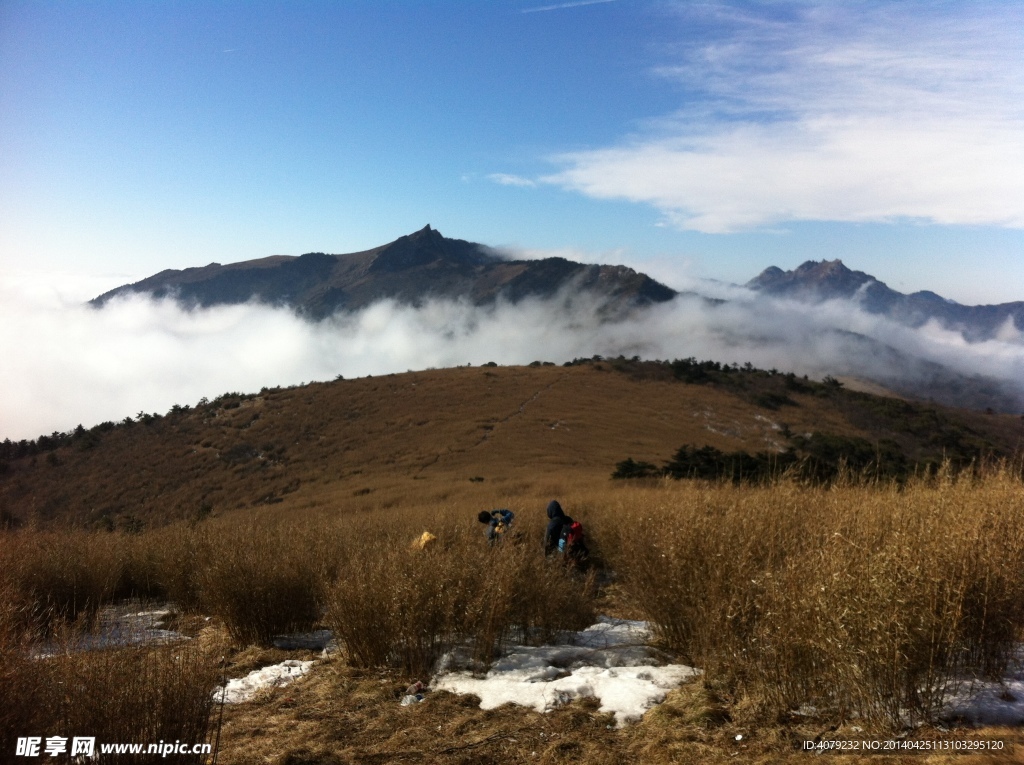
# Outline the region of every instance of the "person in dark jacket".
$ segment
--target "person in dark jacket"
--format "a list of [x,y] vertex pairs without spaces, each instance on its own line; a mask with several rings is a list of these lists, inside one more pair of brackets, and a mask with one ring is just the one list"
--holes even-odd
[[562,535],[563,528],[566,528],[573,523],[573,519],[569,516],[565,515],[560,505],[556,500],[552,500],[547,507],[547,515],[549,519],[544,542],[546,555],[558,551],[559,541]]
[[511,526],[514,519],[514,515],[509,509],[498,509],[490,511],[481,511],[478,516],[479,521],[488,525],[486,531],[486,535],[489,542],[493,544],[503,538]]

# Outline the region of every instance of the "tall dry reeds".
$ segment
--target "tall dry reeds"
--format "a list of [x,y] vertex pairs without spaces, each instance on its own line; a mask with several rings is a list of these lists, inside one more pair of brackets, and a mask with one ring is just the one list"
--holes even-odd
[[[1024,491],[1014,471],[994,469],[955,477],[947,472],[898,486],[845,479],[826,489],[783,480],[768,486],[739,486],[697,482],[599,486],[567,476],[557,487],[569,513],[585,524],[590,548],[632,608],[649,620],[665,646],[705,671],[706,681],[765,720],[811,706],[832,719],[867,718],[891,725],[935,717],[957,681],[975,676],[997,677],[1005,670],[1024,623]],[[552,492],[511,500],[521,538],[489,547],[474,514],[481,501],[478,484],[467,484],[466,494],[442,499],[394,495],[387,505],[353,515],[314,510],[285,517],[269,513],[219,518],[135,535],[11,532],[0,538],[0,577],[6,581],[12,633],[85,615],[113,596],[130,593],[164,593],[182,607],[221,617],[236,643],[268,642],[275,634],[322,625],[331,627],[353,665],[401,667],[416,676],[431,671],[439,657],[459,646],[484,666],[511,640],[542,640],[561,630],[584,627],[593,616],[595,584],[542,555],[543,509]],[[0,672],[20,676],[19,651],[7,650]],[[409,546],[426,528],[438,538],[424,550]]]
[[707,680],[750,700],[761,713],[780,716],[807,704],[825,714],[844,719],[857,715],[897,725],[934,717],[958,681],[971,676],[997,676],[1003,672],[1024,622],[1024,531],[1020,523],[1024,502],[1021,483],[1006,470],[995,470],[980,477],[940,475],[903,488],[847,482],[828,489],[809,488],[786,482],[766,487],[695,486],[666,495],[649,494],[649,503],[630,512],[634,521],[619,526],[612,564],[622,575],[630,597],[651,620],[665,644],[705,669]]
[[590,623],[593,616],[593,580],[575,576],[558,561],[545,559],[541,547],[522,536],[508,538],[491,547],[477,529],[433,518],[438,540],[424,550],[409,546],[415,526],[406,531],[360,524],[338,539],[339,556],[328,598],[327,620],[352,662],[360,666],[398,666],[413,674],[429,673],[441,656],[459,644],[467,647],[479,665],[488,665],[508,640],[546,639],[561,630],[578,629]]
[[31,627],[32,609],[5,570],[0,568],[0,748],[0,757],[12,755],[14,743],[17,737],[39,729],[44,723],[49,696],[47,683],[31,656],[31,648],[38,635]]
[[[150,744],[162,741],[196,744],[208,741],[214,690],[219,678],[219,652],[193,641],[170,646],[151,647],[142,645],[96,650],[82,650],[76,626],[49,621],[48,652],[39,653],[43,631],[32,627],[33,614],[25,614],[9,579],[0,583],[0,757],[4,762],[15,755],[17,738],[34,736],[44,739],[51,737],[94,737],[97,745],[94,762],[149,762],[153,756],[103,755],[98,744]],[[198,756],[168,756],[167,762],[196,763],[204,761]]]
[[19,613],[24,616],[36,627],[47,629],[59,622],[92,619],[99,608],[113,596],[121,573],[121,565],[116,536],[78,531],[52,532],[5,532],[0,539],[0,566],[24,607]]
[[268,644],[275,635],[310,629],[320,621],[324,571],[316,553],[319,547],[313,528],[296,524],[260,523],[253,521],[207,528],[197,545],[196,577],[201,608],[222,618],[233,639],[243,645],[251,643]]
[[[97,742],[154,744],[158,742],[192,744],[209,743],[213,711],[215,707],[214,690],[219,680],[219,654],[192,642],[154,648],[140,645],[106,650],[64,652],[37,662],[47,682],[46,719],[39,729],[44,736],[95,736]],[[101,754],[97,746],[96,763],[152,762],[154,755]],[[203,763],[206,759],[197,755],[170,755],[160,761],[183,763]]]

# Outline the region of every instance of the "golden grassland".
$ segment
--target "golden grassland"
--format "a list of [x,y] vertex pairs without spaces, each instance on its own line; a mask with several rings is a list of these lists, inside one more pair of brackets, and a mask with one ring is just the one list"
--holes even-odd
[[[366,513],[309,507],[285,515],[268,507],[141,533],[8,531],[0,549],[5,604],[0,669],[4,741],[24,730],[72,731],[84,721],[111,740],[173,739],[202,728],[209,737],[217,718],[207,702],[224,656],[231,677],[291,655],[265,646],[273,634],[321,625],[335,629],[343,651],[316,666],[308,678],[225,712],[219,763],[507,762],[777,762],[807,758],[799,743],[824,733],[899,732],[910,722],[917,737],[968,736],[935,728],[946,682],[966,676],[998,677],[1004,670],[1024,624],[1024,489],[1016,475],[995,469],[981,476],[942,474],[898,487],[847,481],[825,489],[787,481],[756,487],[693,482],[599,483],[585,477],[523,479],[500,499],[516,512],[521,541],[489,549],[474,514],[491,504],[482,485],[467,482],[442,500],[409,488]],[[510,641],[541,640],[558,630],[582,628],[598,613],[648,619],[664,649],[706,671],[635,724],[620,730],[591,701],[575,702],[546,715],[510,706],[482,712],[471,699],[433,692],[423,704],[403,709],[397,702],[413,679],[427,680],[435,659],[455,644],[469,642],[482,668]],[[99,604],[127,595],[173,599],[187,613],[215,616],[186,649],[127,649],[63,655],[59,660],[27,660],[23,647],[35,628],[59,632],[66,616],[84,623]],[[543,507],[554,496],[587,527],[595,572],[585,577],[542,557]],[[1020,747],[1013,755],[911,756],[882,761],[975,763],[1022,760]],[[439,537],[428,550],[410,550],[410,542],[426,529]],[[181,658],[160,664],[159,657],[188,655],[187,684],[181,687]],[[979,734],[1021,741],[1020,730],[988,730]],[[163,712],[161,698],[193,700]],[[146,702],[130,703],[141,684],[150,689]]]

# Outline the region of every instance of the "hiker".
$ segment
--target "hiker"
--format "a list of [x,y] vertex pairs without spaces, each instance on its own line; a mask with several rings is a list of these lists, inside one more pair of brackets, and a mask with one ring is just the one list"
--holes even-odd
[[547,513],[549,521],[545,536],[545,552],[548,556],[553,553],[559,553],[565,556],[565,560],[580,565],[587,557],[589,552],[584,543],[582,525],[565,514],[557,500],[552,500],[547,507]]
[[488,525],[486,532],[488,541],[492,544],[501,540],[508,532],[514,520],[514,515],[509,509],[496,509],[489,511],[481,511],[478,516],[479,521]]
[[549,555],[558,550],[558,544],[562,535],[563,527],[573,522],[571,518],[565,515],[558,501],[552,500],[547,507],[547,514],[549,521],[545,536],[545,553]]

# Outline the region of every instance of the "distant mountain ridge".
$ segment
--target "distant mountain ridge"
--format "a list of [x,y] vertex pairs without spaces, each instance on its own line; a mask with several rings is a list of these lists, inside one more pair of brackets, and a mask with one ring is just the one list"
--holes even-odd
[[929,291],[920,291],[907,295],[894,290],[871,275],[850,269],[837,259],[830,261],[808,261],[788,272],[772,265],[748,283],[747,287],[766,294],[810,302],[838,299],[856,299],[867,312],[883,315],[905,325],[916,328],[936,319],[947,329],[959,332],[969,341],[974,342],[996,338],[1009,322],[1019,331],[1024,331],[1024,301],[993,305],[965,306]]
[[315,322],[341,311],[358,310],[386,298],[416,306],[431,298],[466,299],[476,305],[486,305],[502,298],[515,302],[531,297],[548,298],[568,287],[597,296],[603,313],[613,318],[641,306],[670,300],[678,293],[646,275],[624,266],[586,265],[555,257],[538,260],[508,260],[486,245],[448,238],[429,226],[372,250],[340,255],[310,253],[300,256],[274,256],[226,265],[212,263],[204,267],[163,271],[136,283],[118,287],[89,302],[99,308],[112,298],[140,292],[159,298],[171,297],[191,308],[256,301],[290,307]]

